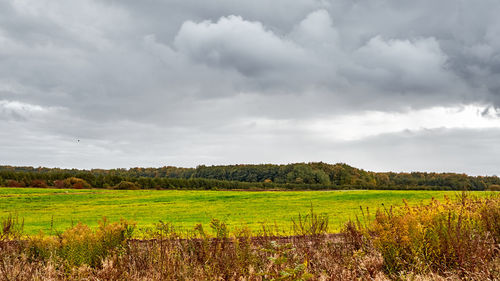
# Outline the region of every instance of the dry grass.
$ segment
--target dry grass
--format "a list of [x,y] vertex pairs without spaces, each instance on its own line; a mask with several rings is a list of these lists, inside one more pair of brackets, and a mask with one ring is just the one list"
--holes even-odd
[[497,265],[500,248],[500,196],[496,195],[480,199],[464,193],[455,200],[446,199],[441,202],[434,199],[430,204],[410,207],[407,203],[403,208],[378,210],[373,220],[369,218],[369,214],[365,214],[367,223],[350,224],[346,229],[355,239],[358,246],[364,249],[374,249],[382,254],[384,261],[384,271],[392,277],[398,276],[403,272],[410,272],[416,274],[438,273],[445,276],[452,272],[462,278],[472,278],[477,275],[486,280],[492,280],[500,276]]

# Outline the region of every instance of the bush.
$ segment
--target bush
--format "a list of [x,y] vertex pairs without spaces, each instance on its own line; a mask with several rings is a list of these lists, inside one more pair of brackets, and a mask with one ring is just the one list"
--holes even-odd
[[25,185],[23,181],[19,182],[15,180],[8,180],[7,183],[7,187],[25,187]]
[[490,185],[487,190],[492,191],[500,191],[500,185],[492,184],[494,185]]
[[67,188],[73,188],[78,189],[87,188],[91,188],[90,184],[89,184],[84,180],[79,178],[73,177],[71,177],[64,180],[64,187]]
[[37,180],[32,180],[30,185],[31,187],[40,188],[46,188],[48,187],[46,182],[45,180],[41,180],[35,179]]
[[54,186],[55,188],[59,188],[61,189],[65,188],[65,184],[64,180],[55,180],[54,182]]
[[121,181],[119,184],[114,187],[114,189],[125,190],[133,190],[138,189],[138,187],[135,183],[127,181]]

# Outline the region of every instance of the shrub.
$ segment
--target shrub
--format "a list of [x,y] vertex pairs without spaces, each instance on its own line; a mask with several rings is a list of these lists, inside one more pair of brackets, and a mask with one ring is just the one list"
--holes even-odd
[[88,188],[92,187],[84,180],[79,178],[73,177],[71,177],[64,180],[64,187],[67,188],[73,188],[77,189]]
[[127,190],[133,190],[138,189],[138,187],[135,183],[127,181],[122,181],[114,187],[114,189]]
[[44,180],[34,179],[36,180],[32,180],[30,185],[31,187],[40,188],[46,188],[48,187],[46,181]]
[[487,190],[492,191],[500,191],[500,185],[492,184],[494,185],[490,185]]
[[65,188],[65,184],[64,180],[55,180],[54,183],[54,187],[57,188],[61,188],[59,189]]
[[15,180],[8,180],[6,185],[8,186],[6,187],[25,187],[25,185],[23,181],[19,182]]

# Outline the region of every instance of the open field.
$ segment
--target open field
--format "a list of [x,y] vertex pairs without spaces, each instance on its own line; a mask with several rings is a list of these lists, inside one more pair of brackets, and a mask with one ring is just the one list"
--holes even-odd
[[[259,192],[237,191],[197,191],[151,190],[57,189],[15,188],[0,188],[0,219],[12,214],[24,219],[24,232],[34,234],[41,230],[49,234],[52,222],[54,230],[64,230],[79,221],[92,227],[97,225],[97,221],[105,216],[113,222],[123,218],[137,222],[138,227],[149,227],[161,220],[165,222],[171,222],[176,226],[191,229],[198,223],[207,224],[213,217],[225,222],[231,227],[246,225],[255,231],[259,230],[262,224],[277,224],[281,230],[291,229],[291,218],[296,217],[299,213],[306,214],[312,204],[316,213],[328,213],[330,220],[330,231],[338,231],[344,222],[360,214],[360,206],[367,207],[373,212],[383,204],[387,207],[394,205],[401,205],[406,198],[410,204],[426,203],[432,198],[442,199],[445,195],[451,197],[456,195],[457,191],[369,191],[365,190],[347,191],[273,191]],[[475,192],[476,195],[486,195],[486,192]]]

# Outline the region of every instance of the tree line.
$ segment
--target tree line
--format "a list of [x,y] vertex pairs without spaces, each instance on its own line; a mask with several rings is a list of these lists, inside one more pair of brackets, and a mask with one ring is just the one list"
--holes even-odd
[[201,166],[194,168],[187,168],[168,166],[156,168],[144,168],[138,167],[127,169],[94,169],[88,170],[33,167],[0,166],[0,186],[25,187],[88,188],[147,189],[321,189],[417,189],[440,190],[484,190],[500,188],[500,179],[496,176],[469,176],[465,174],[414,172],[409,173],[379,172],[371,172],[356,168],[343,163],[331,164],[320,162],[312,163],[298,163],[282,165],[267,164],[249,165],[243,164],[239,165]]

